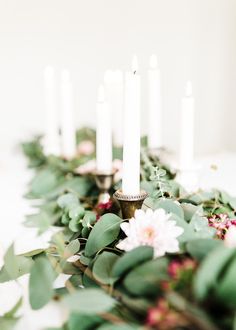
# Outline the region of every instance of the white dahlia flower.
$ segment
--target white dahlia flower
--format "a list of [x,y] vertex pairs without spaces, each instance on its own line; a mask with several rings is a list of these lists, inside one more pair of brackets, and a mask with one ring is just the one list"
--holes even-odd
[[129,222],[125,222],[121,224],[121,229],[123,230],[127,237],[123,240],[118,243],[117,247],[122,250],[129,251],[139,246],[152,246],[154,250],[154,257],[159,257],[163,256],[167,253],[174,253],[179,251],[179,243],[177,239],[184,231],[182,227],[177,226],[175,220],[171,220],[171,214],[167,214],[164,209],[158,209],[154,211],[149,208],[146,212],[142,210],[136,210],[134,217],[129,220]]

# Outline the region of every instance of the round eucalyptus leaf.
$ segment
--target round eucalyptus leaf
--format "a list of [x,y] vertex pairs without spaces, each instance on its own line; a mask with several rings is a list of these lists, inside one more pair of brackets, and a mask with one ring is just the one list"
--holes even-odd
[[67,193],[63,195],[58,198],[57,203],[60,208],[64,208],[70,206],[71,204],[76,205],[78,205],[78,199],[76,195],[72,193]]
[[76,292],[66,296],[63,299],[63,303],[68,307],[70,311],[77,312],[83,314],[91,314],[102,313],[110,310],[115,306],[116,302],[116,301],[102,290],[93,288],[95,289],[89,288],[91,289],[87,289],[79,290]]
[[144,295],[157,295],[157,293],[160,288],[162,282],[169,279],[167,272],[168,262],[166,258],[160,258],[154,260],[148,261],[138,266],[128,273],[124,280],[124,286],[131,294],[139,296]]
[[100,220],[96,223],[89,235],[85,248],[85,255],[89,257],[95,254],[96,252],[112,243],[116,238],[117,238],[120,231],[120,225],[123,220],[116,215],[114,214],[109,213],[104,215],[103,215]]
[[117,277],[121,277],[130,270],[143,263],[153,258],[153,248],[149,246],[141,246],[136,248],[131,251],[126,253],[116,261],[112,270],[112,272],[113,276]]
[[112,269],[114,264],[117,260],[120,257],[115,254],[110,252],[104,251],[103,253],[98,256],[94,263],[92,272],[95,279],[100,282],[104,284],[108,284],[111,285],[115,282],[117,278],[112,275]]
[[41,308],[47,304],[50,301],[54,294],[53,283],[56,277],[56,274],[49,261],[46,256],[39,256],[35,261],[30,273],[29,286],[29,298],[32,309],[36,310]]
[[195,277],[194,285],[194,289],[196,297],[200,300],[204,299],[208,293],[210,289],[217,287],[219,275],[223,272],[228,262],[232,257],[235,253],[235,249],[230,249],[222,245],[211,251],[207,257],[202,262]]

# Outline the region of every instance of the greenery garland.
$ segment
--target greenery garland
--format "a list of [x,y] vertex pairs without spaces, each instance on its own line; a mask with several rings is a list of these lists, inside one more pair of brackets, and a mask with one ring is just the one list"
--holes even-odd
[[[152,246],[140,245],[126,252],[119,248],[120,242],[126,239],[123,228],[132,222],[121,218],[117,206],[113,200],[108,204],[98,204],[98,190],[91,174],[79,175],[76,169],[93,158],[95,154],[83,155],[71,161],[67,161],[57,157],[44,155],[39,137],[31,142],[23,144],[23,150],[29,161],[29,166],[36,171],[26,196],[31,200],[37,212],[27,217],[25,225],[37,227],[40,234],[56,225],[62,229],[52,236],[48,249],[40,249],[16,256],[12,245],[4,257],[4,265],[0,272],[0,283],[15,279],[29,272],[29,298],[32,309],[40,309],[53,299],[61,306],[69,310],[69,318],[59,330],[84,330],[97,329],[102,330],[157,329],[162,330],[173,329],[198,330],[236,329],[235,309],[236,305],[236,286],[235,282],[236,262],[236,250],[227,246],[224,241],[225,236],[230,227],[235,226],[236,199],[222,191],[214,190],[208,192],[202,191],[192,194],[187,193],[175,180],[175,174],[157,158],[148,153],[143,140],[141,171],[141,185],[150,194],[144,204],[144,210],[153,210],[156,215],[161,209],[184,232],[178,237],[179,251],[154,258],[154,250]],[[95,142],[95,132],[87,128],[79,131],[77,137],[78,145],[85,140]],[[19,301],[17,306],[0,320],[0,325],[16,321],[15,312],[20,305]],[[55,290],[54,283],[59,274],[67,274],[68,278],[64,287]],[[120,158],[121,152],[118,148],[113,150],[116,158]],[[112,189],[111,194],[119,185],[119,181]]]

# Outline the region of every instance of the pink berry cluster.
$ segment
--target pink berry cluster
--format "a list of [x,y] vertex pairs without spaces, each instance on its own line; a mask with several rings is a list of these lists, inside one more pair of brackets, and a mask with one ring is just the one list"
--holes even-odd
[[225,235],[230,227],[232,226],[236,226],[236,220],[232,219],[229,218],[227,214],[219,214],[215,215],[211,216],[213,217],[208,218],[208,222],[210,227],[212,227],[216,229],[216,234],[218,238],[223,240],[225,239]]
[[196,267],[196,263],[193,259],[187,258],[186,259],[180,260],[175,260],[171,261],[168,267],[168,273],[171,278],[175,280],[177,280],[181,279],[181,275],[186,272],[190,271],[194,271],[194,270]]
[[146,324],[149,328],[161,330],[174,329],[178,326],[184,326],[185,324],[185,320],[183,320],[182,316],[170,307],[168,303],[164,298],[160,298],[155,306],[149,309],[147,315]]

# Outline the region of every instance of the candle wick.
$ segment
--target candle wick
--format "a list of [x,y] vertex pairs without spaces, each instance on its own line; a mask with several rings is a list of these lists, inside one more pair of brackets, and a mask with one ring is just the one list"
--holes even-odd
[[134,74],[135,75],[137,71],[135,69]]

